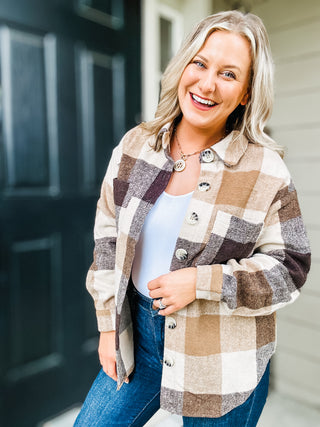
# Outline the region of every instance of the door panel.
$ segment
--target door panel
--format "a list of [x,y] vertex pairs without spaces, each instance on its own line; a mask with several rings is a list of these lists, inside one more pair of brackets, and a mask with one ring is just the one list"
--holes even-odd
[[20,31],[6,27],[0,31],[3,104],[3,135],[6,164],[5,185],[6,194],[17,195],[32,195],[36,192],[47,193],[57,192],[59,184],[57,154],[58,149],[57,139],[51,130],[58,126],[55,119],[57,115],[55,79],[53,71],[56,67],[55,58],[55,39],[50,36],[41,36],[32,32]]
[[95,190],[100,186],[102,178],[106,170],[106,158],[110,158],[112,144],[106,144],[106,141],[119,141],[125,130],[125,63],[123,55],[109,55],[91,51],[83,47],[78,51],[79,71],[79,83],[81,120],[82,125],[81,130],[82,147],[83,151],[83,186],[85,191]]
[[136,0],[117,1],[87,0],[2,0],[0,4],[0,279],[0,425],[33,426],[74,404],[82,402],[99,368],[97,353],[98,336],[93,303],[85,288],[85,276],[92,260],[94,215],[100,187],[112,150],[127,129],[132,127],[140,113],[140,2]]
[[78,10],[81,15],[96,22],[114,29],[118,29],[124,26],[124,22],[123,16],[124,8],[124,2],[121,0],[78,0]]
[[[59,307],[61,307],[61,268],[60,264],[61,256],[61,243],[58,235],[53,235],[47,238],[37,239],[26,241],[15,241],[11,248],[11,267],[9,272],[12,284],[10,297],[11,327],[11,343],[8,376],[12,382],[21,379],[38,371],[52,368],[53,361],[57,362],[61,357],[62,351],[60,339],[62,332],[61,319],[59,315]],[[35,307],[35,298],[37,306],[35,310],[30,311],[30,307]],[[32,336],[38,337],[35,341]]]

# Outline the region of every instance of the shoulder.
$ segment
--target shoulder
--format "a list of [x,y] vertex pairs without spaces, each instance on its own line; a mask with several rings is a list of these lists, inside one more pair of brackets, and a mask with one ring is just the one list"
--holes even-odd
[[113,150],[112,155],[111,161],[115,163],[119,165],[124,154],[131,157],[138,158],[142,148],[147,144],[149,145],[154,140],[154,136],[147,132],[140,124],[131,129],[124,134],[120,141],[118,145],[115,146]]
[[142,124],[140,124],[129,130],[123,137],[120,143],[123,152],[127,154],[136,153],[140,151],[145,144],[149,144],[153,141],[155,137],[151,134],[144,128]]
[[248,149],[246,154],[256,162],[256,165],[259,170],[261,174],[277,180],[281,180],[283,184],[288,185],[291,180],[291,176],[287,166],[284,161],[281,157],[276,151],[257,143],[248,143]]

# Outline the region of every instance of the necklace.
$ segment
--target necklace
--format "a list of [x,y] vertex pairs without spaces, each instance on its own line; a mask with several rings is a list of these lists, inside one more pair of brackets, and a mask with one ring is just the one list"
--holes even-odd
[[[207,148],[203,148],[192,153],[188,154],[184,154],[182,150],[182,148],[177,135],[177,131],[175,127],[174,131],[174,135],[176,139],[179,149],[180,159],[176,160],[174,163],[173,169],[177,172],[182,172],[186,167],[186,162],[188,158],[205,150]],[[226,136],[224,135],[221,139],[222,139]]]

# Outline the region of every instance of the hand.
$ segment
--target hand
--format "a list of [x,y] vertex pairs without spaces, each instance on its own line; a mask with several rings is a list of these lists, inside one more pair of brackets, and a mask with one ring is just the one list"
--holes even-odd
[[100,335],[98,351],[99,355],[100,363],[102,366],[105,373],[114,380],[117,381],[116,363],[115,342],[115,331],[111,331],[109,332],[101,332]]
[[155,299],[154,304],[158,309],[160,303],[156,298],[161,298],[162,304],[168,306],[164,309],[160,309],[159,314],[165,316],[171,314],[193,302],[196,298],[196,281],[197,271],[195,267],[190,267],[181,269],[162,275],[148,283],[149,294],[151,298]]

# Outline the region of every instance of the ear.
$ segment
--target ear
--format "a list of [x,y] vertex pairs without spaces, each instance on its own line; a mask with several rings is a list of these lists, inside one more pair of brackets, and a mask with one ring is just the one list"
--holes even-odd
[[244,106],[247,104],[249,97],[249,93],[247,92],[243,97],[240,103],[243,107]]

